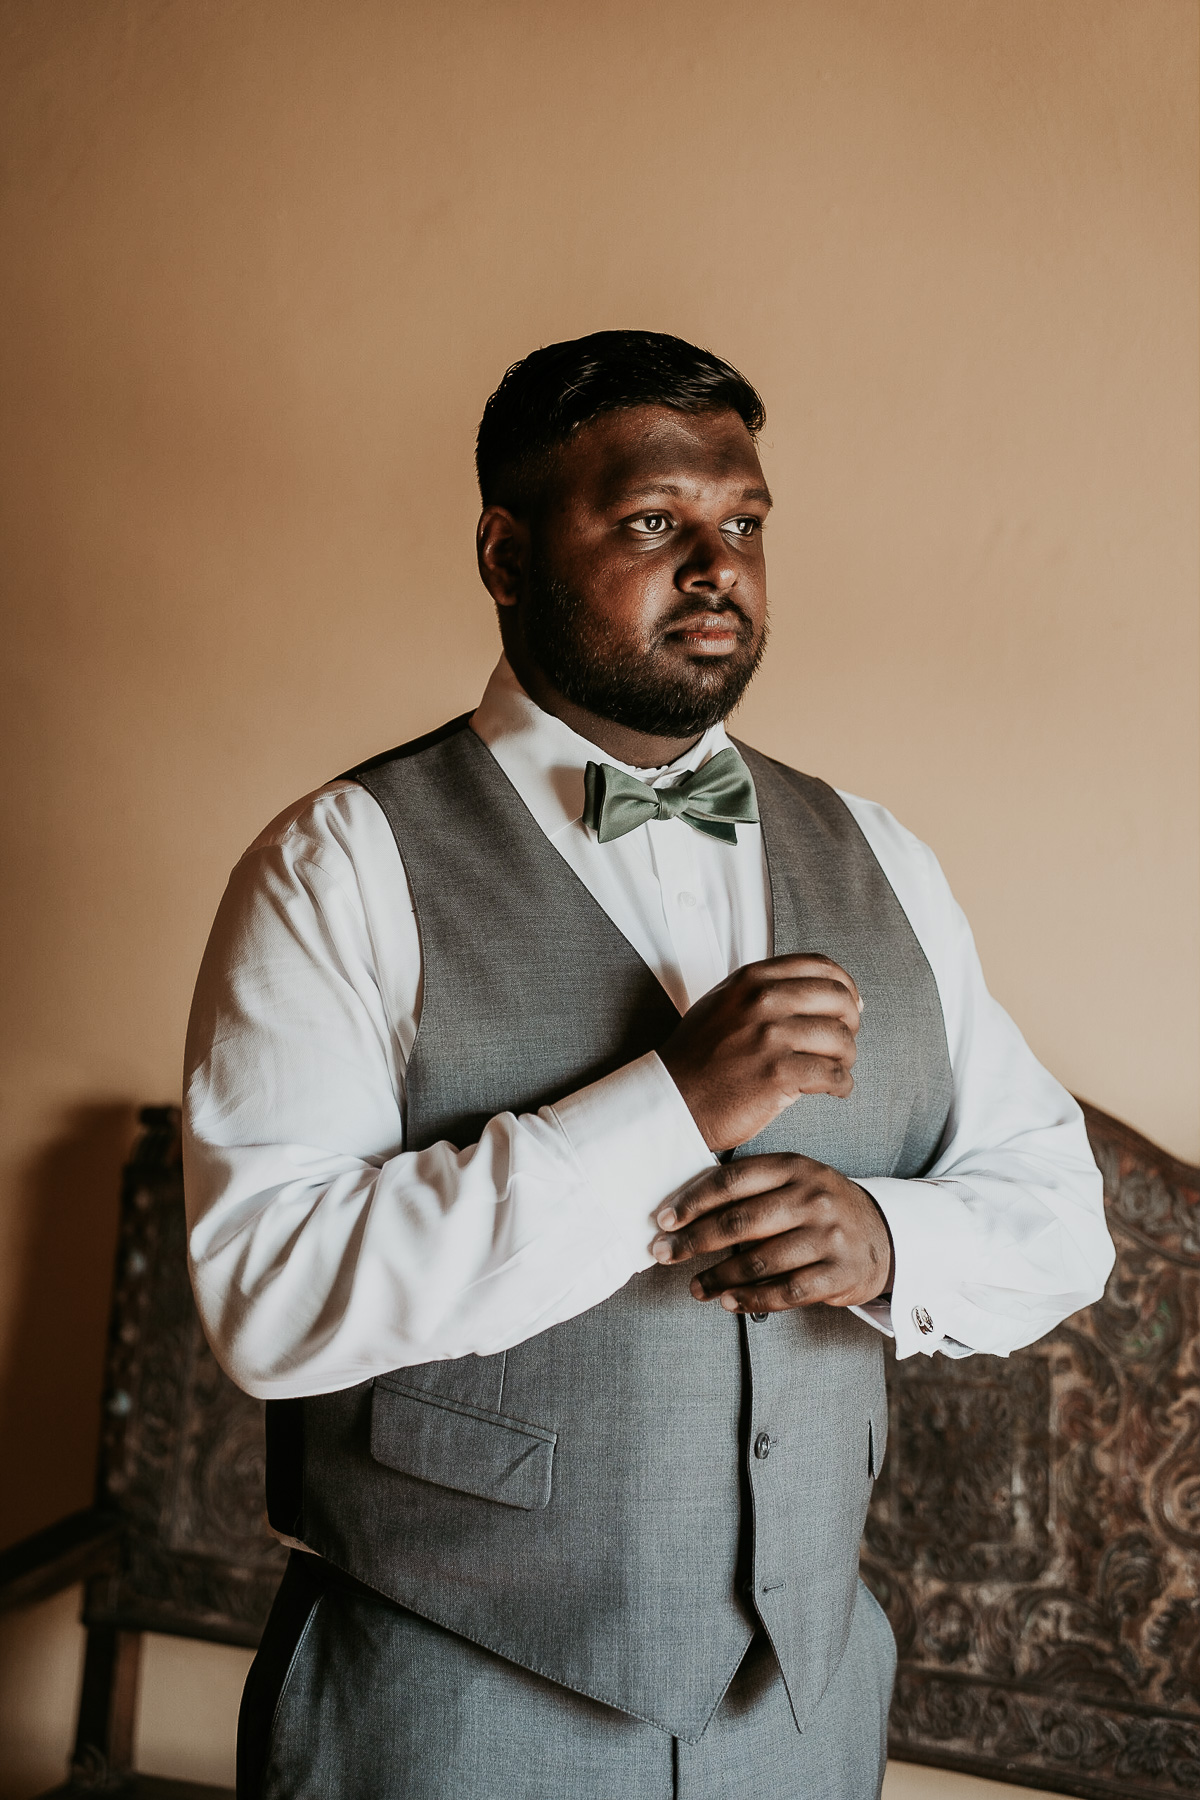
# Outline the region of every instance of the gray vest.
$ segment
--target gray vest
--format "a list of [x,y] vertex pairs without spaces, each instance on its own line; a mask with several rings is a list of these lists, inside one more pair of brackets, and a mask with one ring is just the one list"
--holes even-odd
[[[800,1727],[819,1701],[847,1641],[864,1515],[887,1433],[880,1335],[848,1312],[819,1306],[751,1321],[690,1297],[691,1266],[640,1272],[608,1301],[501,1354],[406,1367],[344,1391],[268,1407],[271,1522],[393,1600],[518,1664],[690,1741],[699,1738],[760,1621],[770,1635]],[[472,1143],[493,1114],[531,1111],[663,1043],[679,1017],[660,984],[547,839],[466,718],[354,771],[392,823],[415,898],[425,972],[420,1025],[407,1072],[407,1147]],[[853,1175],[919,1175],[930,1163],[949,1114],[952,1078],[934,977],[897,899],[850,813],[829,786],[742,748],[756,784],[770,873],[775,952],[822,951],[853,973],[866,999],[852,1098],[803,1097],[742,1151],[800,1151]]]

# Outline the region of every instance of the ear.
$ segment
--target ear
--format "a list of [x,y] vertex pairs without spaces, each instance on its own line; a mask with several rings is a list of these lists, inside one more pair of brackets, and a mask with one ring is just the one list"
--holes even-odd
[[529,532],[526,524],[504,507],[492,505],[483,509],[477,529],[477,558],[481,579],[498,606],[514,606],[520,599],[530,546]]

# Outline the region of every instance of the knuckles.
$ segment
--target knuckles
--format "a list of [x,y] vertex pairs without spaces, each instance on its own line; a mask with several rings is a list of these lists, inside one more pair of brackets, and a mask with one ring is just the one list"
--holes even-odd
[[723,1235],[726,1234],[736,1241],[748,1235],[748,1222],[745,1209],[741,1204],[730,1207],[722,1212],[717,1222]]
[[774,977],[761,965],[751,965],[738,971],[730,986],[730,993],[741,1005],[757,1005],[768,995],[774,985]]

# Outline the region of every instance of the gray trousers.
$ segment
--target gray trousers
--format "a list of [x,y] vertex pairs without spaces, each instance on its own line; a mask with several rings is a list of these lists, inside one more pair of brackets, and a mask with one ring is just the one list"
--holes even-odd
[[887,1719],[896,1649],[884,1614],[861,1582],[847,1651],[813,1719],[802,1735],[796,1728],[775,1659],[763,1634],[755,1639],[708,1728],[695,1746],[538,1677],[360,1588],[327,1577],[315,1558],[293,1554],[245,1690],[239,1727],[237,1800],[877,1800],[882,1783]]

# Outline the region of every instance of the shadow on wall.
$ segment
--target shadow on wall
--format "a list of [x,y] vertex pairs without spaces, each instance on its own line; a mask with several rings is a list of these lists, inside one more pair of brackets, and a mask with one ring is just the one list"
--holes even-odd
[[137,1112],[133,1104],[107,1102],[78,1105],[67,1114],[64,1131],[30,1165],[19,1211],[33,1222],[26,1246],[0,1388],[0,1464],[11,1473],[0,1487],[0,1544],[6,1545],[92,1500],[103,1362],[117,1228],[121,1170],[134,1136]]

